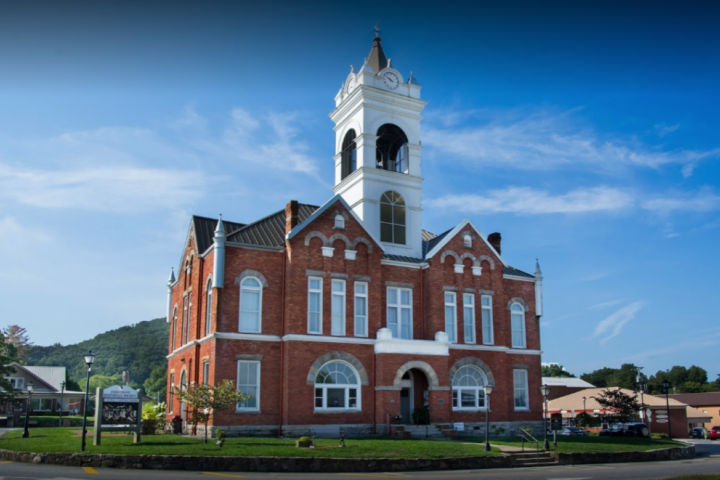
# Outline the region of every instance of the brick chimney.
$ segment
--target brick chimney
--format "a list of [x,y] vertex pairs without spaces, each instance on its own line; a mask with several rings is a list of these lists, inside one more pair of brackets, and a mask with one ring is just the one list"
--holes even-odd
[[298,201],[294,200],[290,200],[287,204],[285,208],[286,226],[286,236],[298,223],[298,216],[299,206]]
[[488,235],[487,240],[496,251],[500,256],[501,254],[501,242],[502,238],[500,233],[499,232],[495,232]]

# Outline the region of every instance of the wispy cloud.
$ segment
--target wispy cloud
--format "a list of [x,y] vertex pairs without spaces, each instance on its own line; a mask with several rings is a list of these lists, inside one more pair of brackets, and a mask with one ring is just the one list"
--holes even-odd
[[670,345],[659,348],[636,353],[628,357],[628,361],[638,362],[658,357],[665,357],[682,352],[686,352],[690,350],[696,351],[701,348],[705,348],[716,347],[720,345],[720,328],[703,332],[695,331],[691,332],[693,338],[683,341],[674,342]]
[[621,299],[613,299],[615,300],[611,300],[595,304],[588,307],[587,308],[592,310],[597,309],[602,309],[612,307],[617,305],[623,302],[623,300]]
[[[698,162],[710,158],[720,158],[720,149],[702,150],[666,150],[661,147],[644,144],[635,139],[615,137],[600,134],[592,128],[586,127],[573,111],[557,112],[540,110],[530,111],[490,112],[486,111],[460,112],[444,111],[429,116],[430,121],[425,130],[424,142],[429,148],[436,149],[444,155],[453,155],[477,165],[524,170],[551,170],[568,166],[581,166],[603,171],[611,171],[623,167],[634,167],[657,168],[670,163],[682,166],[683,175],[690,176]],[[667,127],[667,133],[678,127]],[[457,125],[461,120],[465,126]]]
[[694,212],[706,212],[720,209],[720,196],[708,188],[705,188],[700,191],[691,193],[681,192],[673,192],[667,195],[661,196],[657,196],[644,200],[641,205],[643,209],[662,214],[667,214],[679,211]]
[[585,189],[578,189],[559,195],[554,195],[547,191],[528,187],[509,187],[505,189],[491,190],[486,195],[470,194],[452,194],[429,200],[428,204],[434,207],[453,209],[473,214],[494,213],[543,214],[561,213],[565,214],[595,212],[610,212],[623,210],[633,206],[634,202],[632,195],[620,189],[602,186]]
[[600,338],[600,343],[603,344],[620,334],[627,323],[634,319],[637,314],[644,306],[644,302],[640,301],[636,301],[619,309],[598,323],[592,335],[593,338]]

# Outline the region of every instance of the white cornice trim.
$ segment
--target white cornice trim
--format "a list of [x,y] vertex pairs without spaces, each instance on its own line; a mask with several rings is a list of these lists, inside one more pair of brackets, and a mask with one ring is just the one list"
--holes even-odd
[[535,278],[524,277],[508,274],[503,274],[503,278],[506,279],[520,281],[524,281],[528,282],[535,283]]
[[415,269],[420,269],[427,268],[427,264],[423,262],[423,263],[406,262],[388,259],[381,259],[381,265],[395,266],[399,267]]
[[369,345],[374,344],[375,340],[367,338],[347,337],[342,337],[317,335],[293,334],[289,334],[282,337],[282,340],[287,341],[311,342],[324,343],[362,344]]
[[277,342],[281,341],[281,337],[276,335],[254,334],[245,333],[229,332],[216,332],[211,336],[218,339],[233,340],[248,340],[268,342]]

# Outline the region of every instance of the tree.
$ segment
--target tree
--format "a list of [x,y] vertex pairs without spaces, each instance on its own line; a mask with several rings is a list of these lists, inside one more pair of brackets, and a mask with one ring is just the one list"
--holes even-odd
[[184,390],[174,386],[176,395],[185,402],[190,412],[190,419],[195,429],[198,423],[205,423],[205,441],[207,444],[207,436],[208,424],[211,414],[217,411],[227,410],[235,407],[237,403],[249,399],[250,395],[245,394],[234,388],[234,383],[230,380],[225,380],[214,386],[203,384],[192,384]]
[[637,375],[641,367],[635,365],[630,363],[626,363],[621,365],[620,369],[606,367],[596,370],[590,373],[581,375],[582,379],[598,387],[619,387],[633,390],[637,389]]
[[6,337],[6,341],[15,347],[18,361],[24,362],[28,352],[32,344],[25,328],[18,325],[10,325],[5,329],[4,333]]
[[[122,379],[120,374],[110,376],[97,374],[91,376],[89,380],[90,390],[91,395],[98,387],[102,389],[107,388],[111,386],[121,384]],[[82,387],[84,391],[84,384]]]
[[557,363],[549,363],[551,364],[546,364],[541,367],[543,377],[560,377],[573,378],[576,376],[565,370],[563,366]]
[[603,408],[612,412],[605,415],[609,420],[619,422],[626,422],[636,418],[640,406],[637,400],[637,396],[630,396],[626,394],[619,388],[615,389],[607,389],[601,392],[600,396],[594,397]]
[[13,387],[7,376],[13,372],[15,368],[9,365],[17,359],[16,350],[14,345],[8,342],[6,337],[2,331],[0,331],[0,399],[5,400],[12,399],[14,395]]
[[158,403],[165,401],[167,376],[167,366],[158,366],[151,371],[150,375],[143,385],[146,393],[150,398],[155,398]]

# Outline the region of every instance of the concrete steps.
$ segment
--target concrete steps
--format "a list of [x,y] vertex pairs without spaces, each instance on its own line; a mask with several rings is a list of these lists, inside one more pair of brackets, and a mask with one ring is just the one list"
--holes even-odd
[[405,424],[401,425],[391,425],[391,436],[398,438],[408,438],[419,439],[430,438],[434,439],[445,438],[443,432],[434,425],[418,425]]
[[513,467],[527,467],[542,466],[557,465],[558,461],[552,453],[543,451],[528,451],[524,452],[514,452],[509,454],[512,459],[512,463]]

